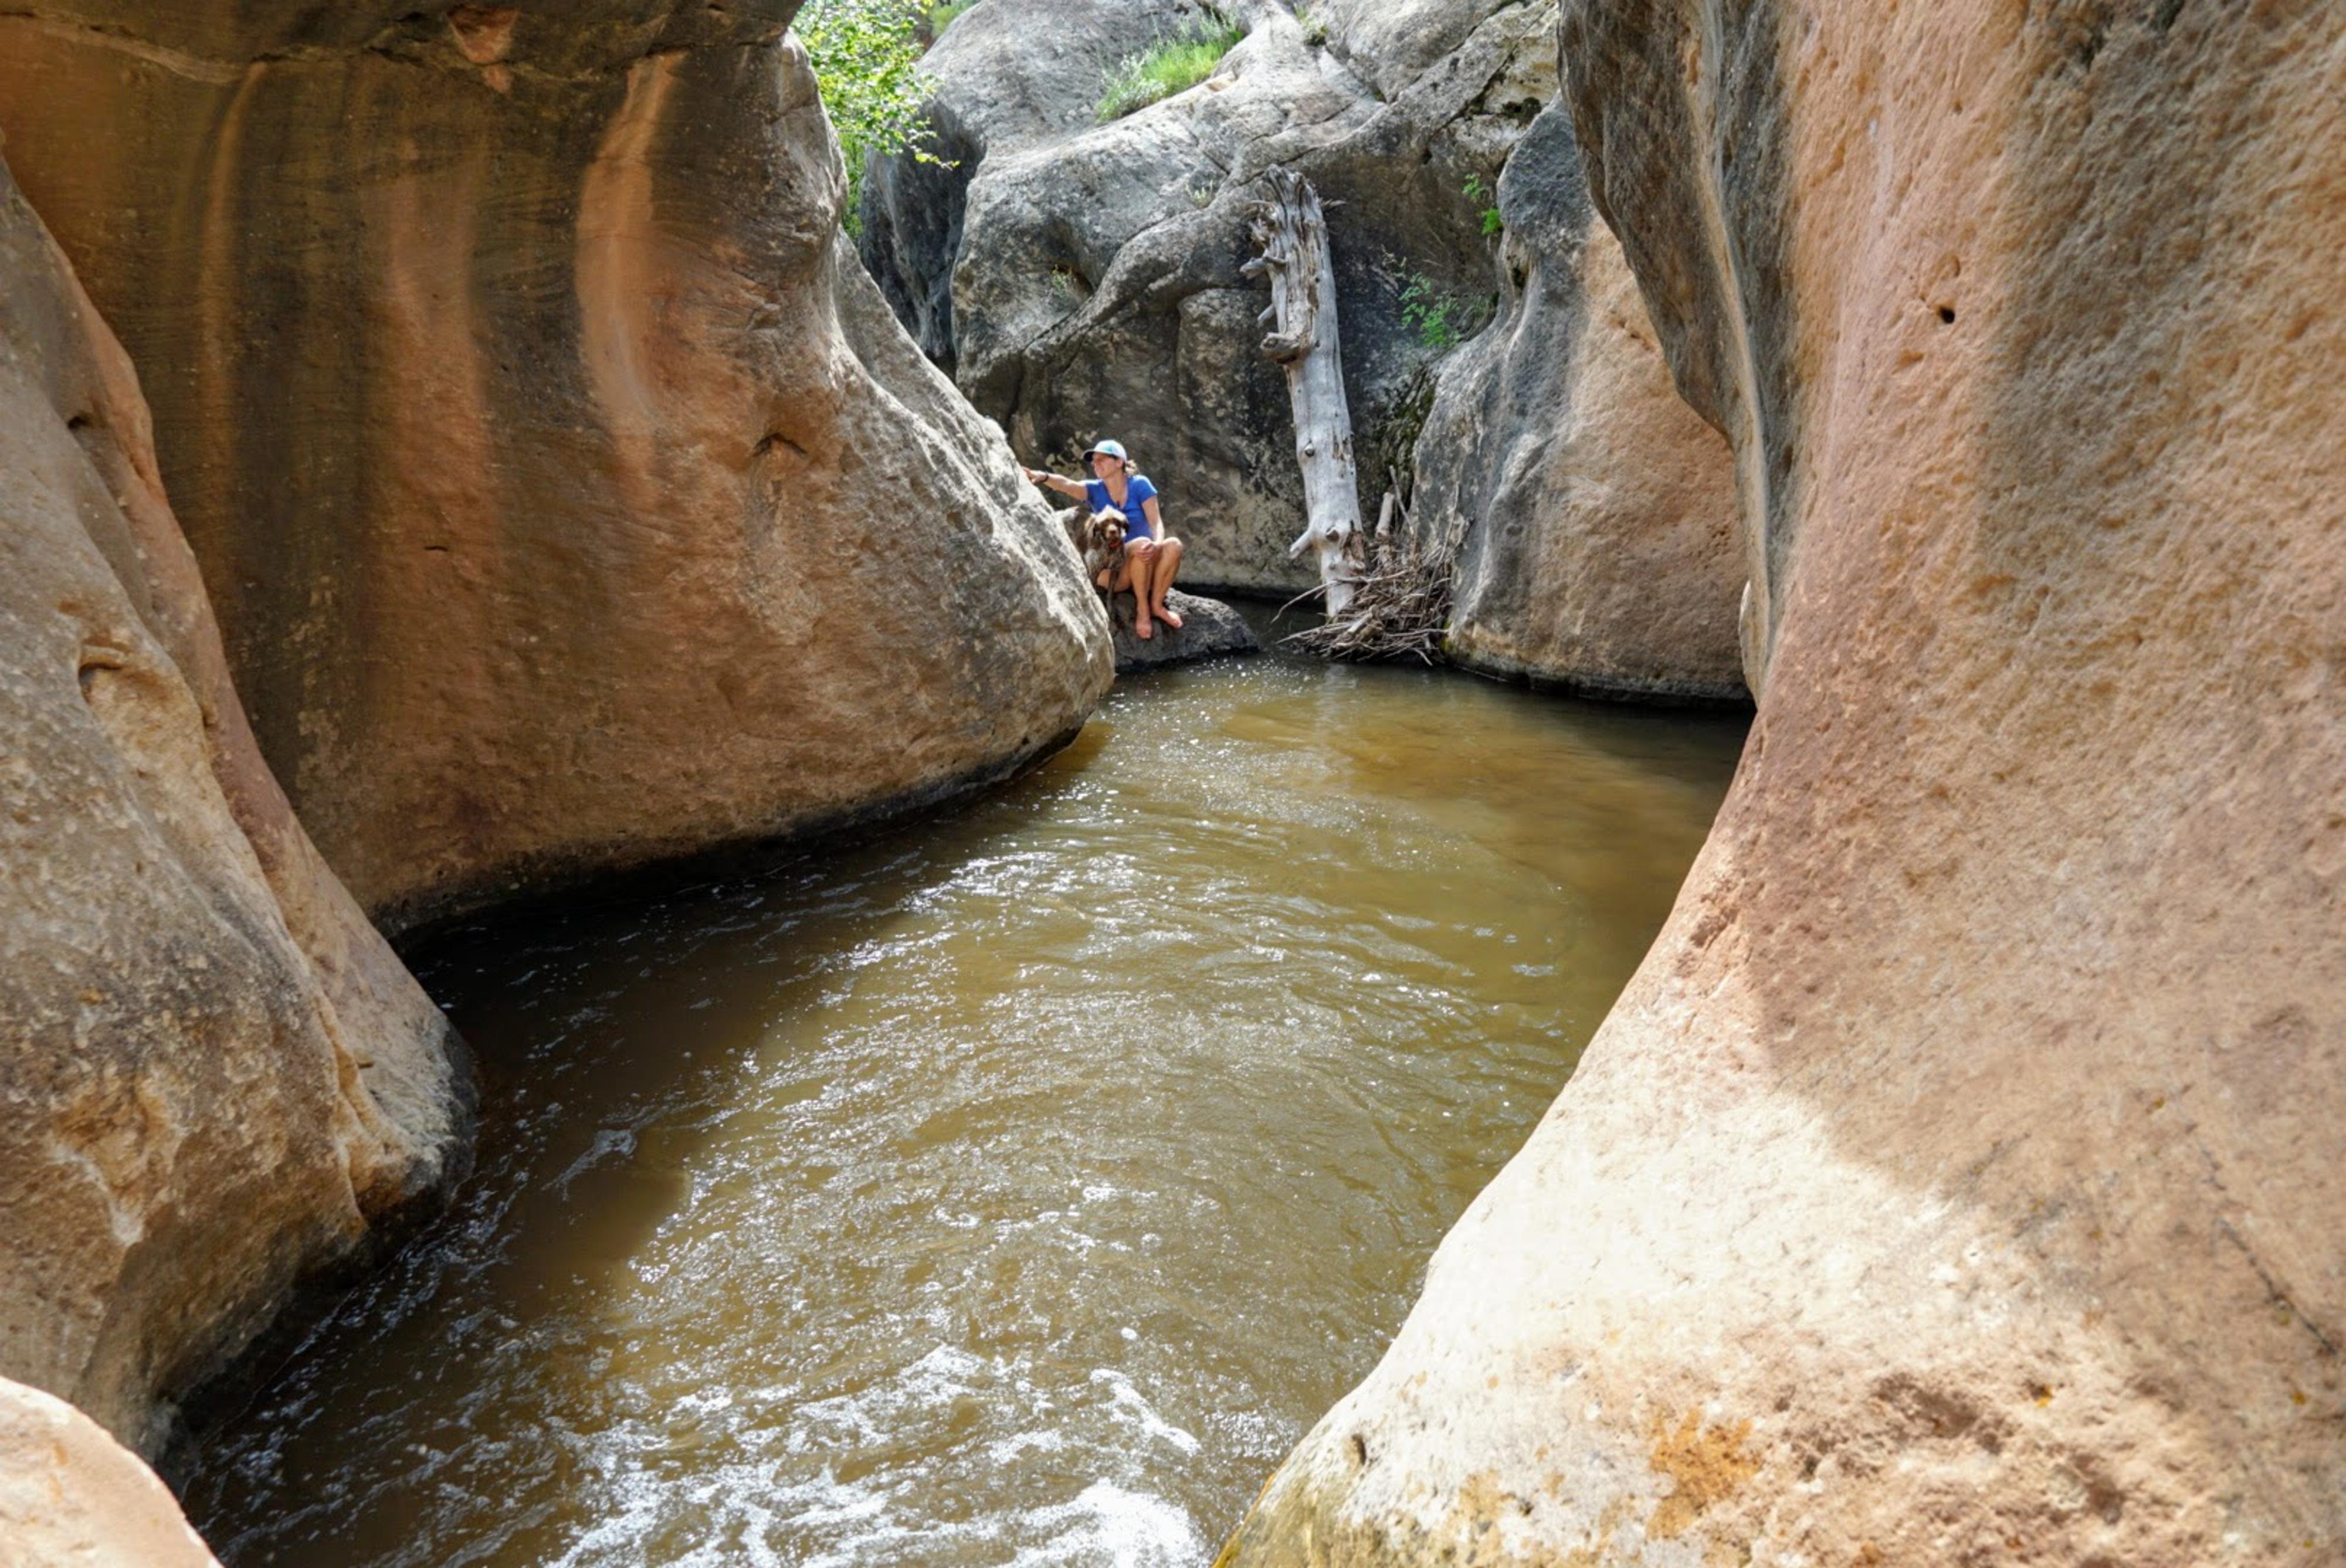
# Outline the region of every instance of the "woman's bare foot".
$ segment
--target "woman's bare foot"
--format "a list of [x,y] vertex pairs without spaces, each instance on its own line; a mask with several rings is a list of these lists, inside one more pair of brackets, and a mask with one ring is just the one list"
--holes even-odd
[[1156,619],[1161,621],[1169,628],[1176,631],[1182,629],[1185,621],[1178,615],[1167,608],[1161,603],[1156,606],[1153,613]]

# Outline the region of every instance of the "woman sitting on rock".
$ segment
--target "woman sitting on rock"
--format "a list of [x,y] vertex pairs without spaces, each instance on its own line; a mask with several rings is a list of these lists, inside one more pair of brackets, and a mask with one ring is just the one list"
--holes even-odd
[[1156,620],[1178,631],[1184,621],[1165,605],[1183,552],[1182,541],[1165,535],[1157,490],[1147,477],[1136,473],[1124,447],[1114,440],[1102,440],[1083,454],[1093,477],[1079,482],[1038,470],[1022,469],[1027,480],[1087,504],[1096,518],[1104,513],[1123,522],[1125,534],[1122,561],[1112,575],[1103,571],[1099,585],[1112,593],[1129,590],[1135,596],[1135,635],[1144,640],[1153,637]]

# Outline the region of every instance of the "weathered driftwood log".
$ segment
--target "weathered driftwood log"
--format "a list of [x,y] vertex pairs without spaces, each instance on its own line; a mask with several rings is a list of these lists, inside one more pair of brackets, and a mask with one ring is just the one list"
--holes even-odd
[[1316,551],[1329,614],[1336,616],[1347,610],[1362,567],[1362,526],[1353,454],[1352,432],[1343,380],[1332,262],[1321,206],[1309,181],[1288,168],[1274,166],[1265,176],[1271,196],[1257,204],[1252,230],[1260,256],[1245,268],[1250,275],[1268,273],[1273,298],[1261,321],[1273,329],[1260,346],[1265,356],[1284,366],[1290,388],[1306,504],[1306,527],[1290,550],[1298,558],[1308,547]]

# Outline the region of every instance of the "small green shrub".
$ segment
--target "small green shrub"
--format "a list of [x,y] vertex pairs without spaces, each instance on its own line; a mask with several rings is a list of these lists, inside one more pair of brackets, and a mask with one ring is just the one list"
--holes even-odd
[[1107,123],[1181,92],[1208,78],[1225,55],[1247,35],[1245,25],[1216,11],[1211,11],[1183,32],[1145,51],[1127,57],[1108,75],[1097,110],[1098,123]]
[[1479,176],[1471,176],[1462,188],[1462,193],[1471,201],[1491,201],[1481,212],[1481,231],[1485,238],[1496,235],[1504,229],[1504,218],[1493,194]]
[[1325,46],[1329,36],[1329,25],[1324,17],[1314,9],[1299,13],[1298,18],[1304,40],[1309,46],[1316,47]]
[[1498,301],[1495,294],[1471,298],[1446,291],[1422,274],[1411,273],[1402,278],[1397,295],[1402,322],[1416,335],[1422,346],[1437,353],[1447,351],[1481,330],[1495,314]]
[[1402,282],[1398,296],[1402,321],[1415,334],[1423,347],[1437,352],[1446,351],[1461,341],[1467,311],[1459,300],[1440,290],[1433,283],[1421,275],[1412,275]]
[[927,12],[927,24],[932,39],[941,37],[951,24],[973,6],[977,0],[949,0],[949,3],[931,5]]
[[842,219],[851,234],[860,233],[862,188],[866,161],[872,157],[908,152],[923,162],[938,162],[924,148],[931,134],[923,115],[931,87],[917,66],[922,49],[917,35],[923,14],[920,0],[809,0],[792,25],[810,54],[821,94],[841,144],[849,185]]

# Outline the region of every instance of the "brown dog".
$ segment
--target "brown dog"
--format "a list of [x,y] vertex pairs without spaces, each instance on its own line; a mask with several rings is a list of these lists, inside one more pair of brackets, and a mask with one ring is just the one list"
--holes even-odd
[[1101,589],[1112,589],[1117,569],[1122,561],[1127,523],[1121,514],[1111,509],[1092,513],[1077,525],[1077,542],[1087,575]]

